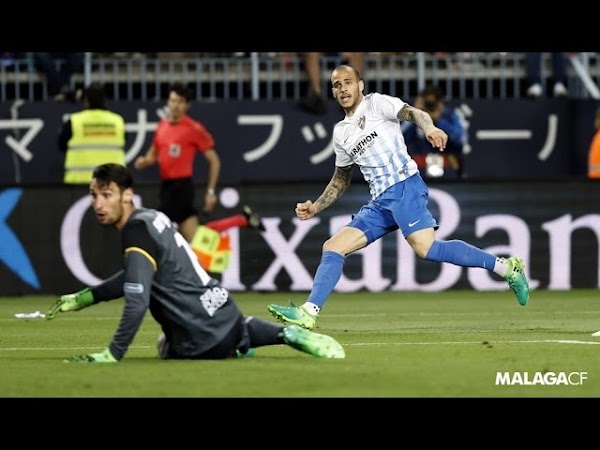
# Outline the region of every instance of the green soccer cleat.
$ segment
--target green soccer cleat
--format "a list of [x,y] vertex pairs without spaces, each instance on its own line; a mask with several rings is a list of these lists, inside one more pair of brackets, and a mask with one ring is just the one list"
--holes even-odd
[[302,307],[298,307],[290,301],[290,306],[281,306],[272,304],[267,307],[271,315],[281,322],[298,325],[308,330],[312,330],[315,326],[318,316],[312,316],[305,311]]
[[509,269],[505,278],[508,283],[510,288],[515,294],[520,305],[524,306],[528,303],[529,297],[529,284],[524,272],[524,264],[522,258],[511,257],[506,260],[510,268]]
[[332,358],[341,359],[345,358],[345,352],[342,346],[333,338],[329,336],[313,332],[302,328],[296,325],[291,325],[284,328],[281,334],[286,344],[293,348],[320,358]]

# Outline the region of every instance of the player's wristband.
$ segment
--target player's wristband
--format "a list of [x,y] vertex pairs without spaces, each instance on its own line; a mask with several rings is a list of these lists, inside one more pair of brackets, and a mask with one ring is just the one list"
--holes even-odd
[[215,190],[211,188],[208,188],[206,192],[207,194],[208,195],[215,196]]

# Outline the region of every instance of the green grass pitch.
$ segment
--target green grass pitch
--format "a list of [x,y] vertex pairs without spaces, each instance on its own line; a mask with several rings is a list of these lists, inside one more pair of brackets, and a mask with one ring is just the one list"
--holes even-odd
[[[159,329],[149,313],[124,359],[116,364],[65,364],[62,359],[72,355],[101,351],[109,343],[120,318],[123,300],[99,304],[78,312],[60,313],[55,320],[16,318],[14,314],[47,310],[56,299],[51,297],[0,298],[0,397],[30,398],[97,397],[313,397],[600,397],[600,337],[591,337],[600,327],[600,297],[597,290],[549,291],[532,291],[529,305],[521,307],[510,292],[449,291],[440,293],[397,292],[332,294],[314,331],[332,335],[344,345],[347,358],[340,360],[319,359],[284,346],[260,347],[253,358],[218,361],[163,361],[157,358],[155,344]],[[286,304],[289,299],[300,305],[306,297],[306,293],[233,293],[244,313],[272,320],[267,311],[268,303]],[[498,372],[514,374],[575,374],[572,383],[495,384]],[[586,379],[578,384],[580,373],[585,373]]]

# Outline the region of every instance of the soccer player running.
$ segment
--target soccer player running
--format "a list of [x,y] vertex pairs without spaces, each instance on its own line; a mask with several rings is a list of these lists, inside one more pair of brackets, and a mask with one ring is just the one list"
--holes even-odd
[[119,325],[108,347],[102,352],[69,357],[65,362],[91,362],[104,363],[117,362],[124,357],[142,323],[147,309],[163,329],[158,341],[158,356],[163,359],[222,359],[241,356],[252,356],[255,349],[262,346],[284,344],[317,357],[328,358],[345,358],[345,350],[333,337],[315,333],[294,325],[284,326],[251,316],[245,318],[228,291],[201,267],[187,242],[165,214],[154,209],[136,208],[133,203],[133,181],[130,172],[122,165],[110,163],[95,167],[90,185],[91,201],[96,218],[101,225],[115,228],[121,232],[124,268],[95,287],[88,287],[76,293],[61,296],[46,314],[46,319],[54,319],[58,312],[77,311],[94,304],[124,297],[124,306]]
[[310,219],[340,198],[349,186],[354,165],[358,165],[370,189],[372,199],[355,214],[352,220],[324,243],[322,257],[314,278],[313,288],[304,304],[297,306],[290,302],[290,306],[269,305],[268,310],[277,320],[298,325],[310,330],[314,327],[320,312],[341,276],[346,256],[399,229],[418,256],[430,261],[446,262],[465,267],[480,267],[496,273],[505,279],[522,306],[526,305],[529,298],[529,285],[525,275],[523,260],[516,257],[502,258],[459,240],[440,241],[435,239],[436,221],[428,209],[428,189],[420,175],[416,163],[409,155],[399,124],[400,119],[413,122],[421,129],[433,147],[443,151],[449,138],[441,128],[435,127],[429,114],[406,103],[399,98],[377,93],[363,95],[364,83],[358,71],[347,65],[340,65],[333,70],[331,78],[333,96],[342,107],[346,115],[333,129],[333,145],[336,155],[334,175],[316,202],[309,200],[297,204],[295,210],[297,217],[302,220]]

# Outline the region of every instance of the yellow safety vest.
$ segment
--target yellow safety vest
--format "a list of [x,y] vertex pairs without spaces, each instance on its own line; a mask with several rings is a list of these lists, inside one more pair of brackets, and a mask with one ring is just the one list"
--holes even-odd
[[64,183],[71,184],[89,184],[92,179],[93,169],[100,164],[109,163],[116,163],[125,165],[125,125],[123,117],[113,112],[103,109],[87,109],[70,115],[72,136],[68,143],[65,159]]

